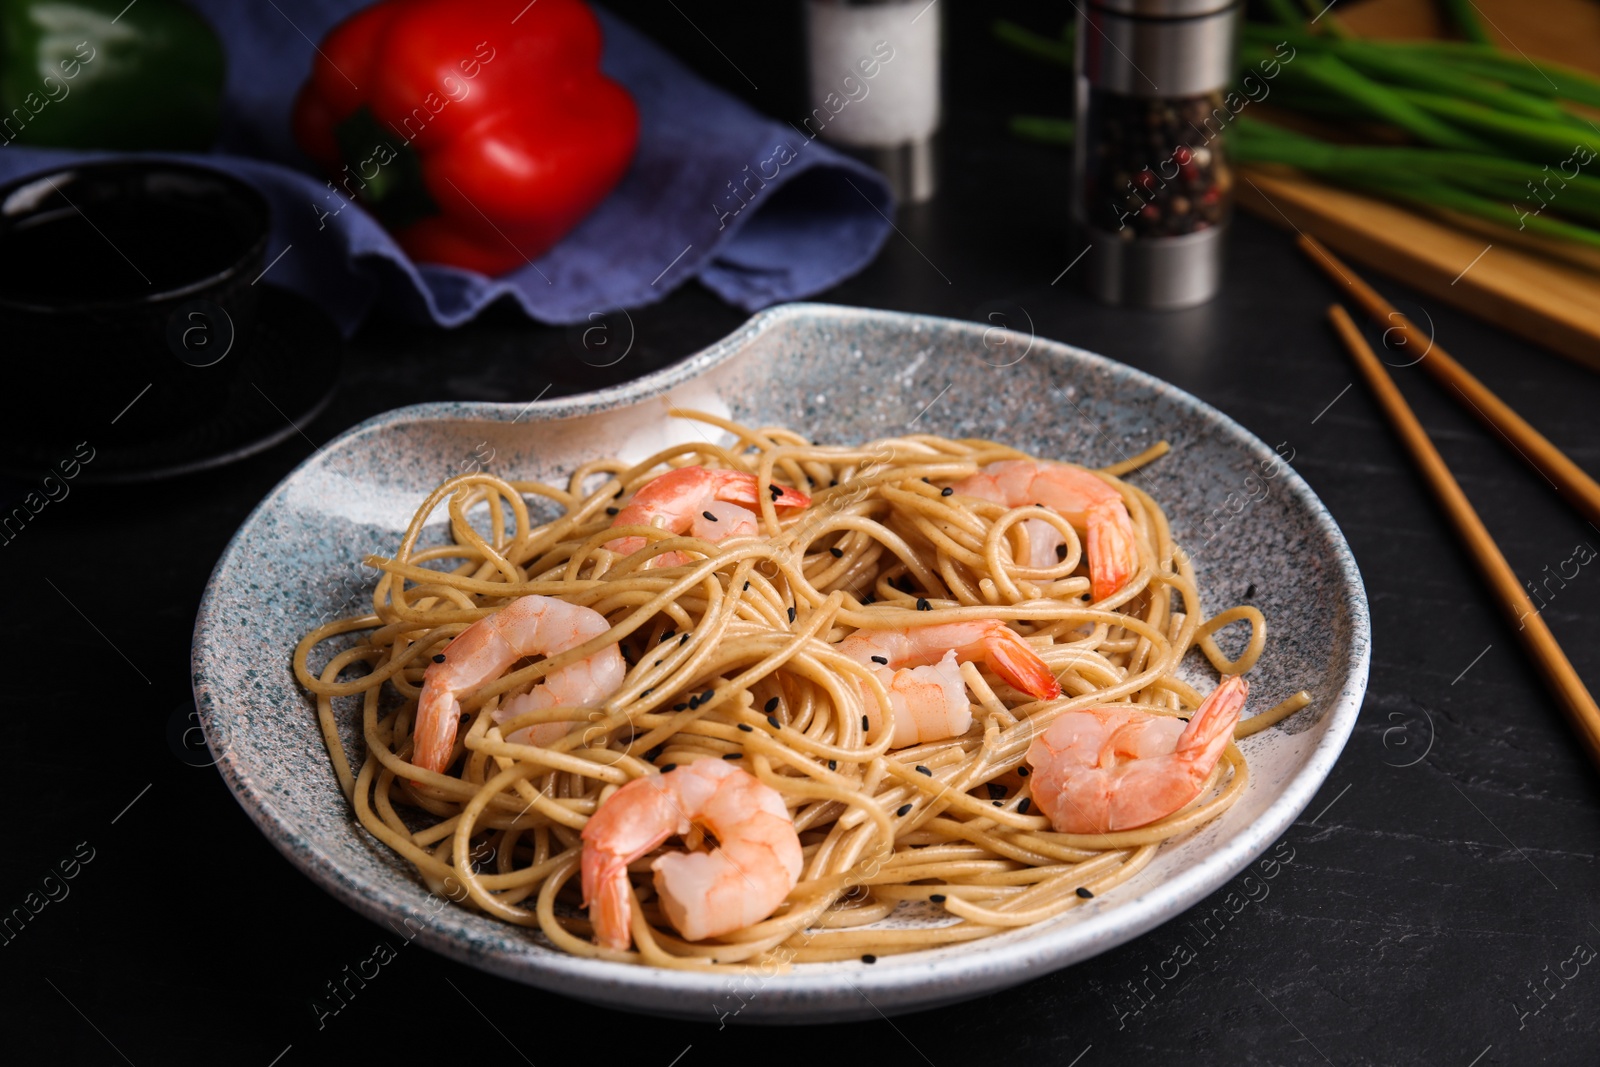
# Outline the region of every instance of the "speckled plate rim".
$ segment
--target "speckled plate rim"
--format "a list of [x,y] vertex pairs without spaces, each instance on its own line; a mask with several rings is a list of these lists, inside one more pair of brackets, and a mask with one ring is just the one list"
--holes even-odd
[[[876,325],[908,331],[926,326],[983,333],[990,327],[941,317],[821,304],[780,305],[757,314],[737,330],[682,362],[624,385],[533,404],[461,402],[416,404],[382,413],[348,430],[297,467],[252,511],[221,555],[198,610],[192,657],[193,688],[201,720],[218,768],[236,799],[281,854],[334,896],[378,924],[415,920],[415,940],[463,963],[537,987],[633,1011],[712,1019],[715,1014],[689,1005],[709,1004],[727,992],[727,977],[580,959],[558,953],[508,955],[449,914],[420,910],[383,885],[356,878],[308,840],[276,809],[269,794],[227,747],[216,694],[224,687],[212,670],[214,614],[222,597],[216,578],[262,515],[274,507],[296,479],[348,441],[395,424],[434,420],[519,421],[536,412],[539,421],[578,417],[646,401],[699,376],[744,350],[756,336],[792,320],[818,316],[870,320]],[[1360,571],[1338,525],[1298,472],[1285,467],[1280,485],[1311,519],[1330,550],[1349,615],[1348,666],[1335,701],[1322,716],[1323,736],[1261,815],[1203,858],[1134,899],[1116,903],[1075,923],[1002,945],[977,942],[960,955],[918,962],[919,953],[896,957],[893,965],[842,973],[798,968],[764,985],[737,1021],[753,1023],[828,1021],[926,1009],[1008,987],[1109,950],[1173,918],[1218,889],[1267,849],[1298,817],[1325,781],[1353,730],[1366,688],[1371,658],[1370,616]],[[1163,379],[1068,344],[1018,336],[1042,353],[1091,365],[1184,408],[1225,433],[1261,461],[1277,456],[1265,443],[1230,417]]]

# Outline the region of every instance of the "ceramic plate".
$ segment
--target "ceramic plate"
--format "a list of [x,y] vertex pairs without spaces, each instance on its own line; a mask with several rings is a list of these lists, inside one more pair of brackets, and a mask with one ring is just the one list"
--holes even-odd
[[[194,694],[217,765],[245,811],[293,864],[353,909],[449,956],[516,981],[613,1007],[709,1021],[820,1022],[903,1012],[976,997],[1100,953],[1171,919],[1221,886],[1277,840],[1322,784],[1351,732],[1368,677],[1370,630],[1359,570],[1335,522],[1290,465],[1230,418],[1165,382],[1084,350],[946,319],[819,305],[786,305],[758,315],[731,336],[670,369],[608,391],[534,404],[455,403],[414,406],[378,416],[340,436],[289,475],[247,519],[217,564],[200,608],[193,651]],[[753,424],[784,423],[828,444],[913,432],[992,438],[1041,455],[1109,465],[1165,438],[1174,452],[1133,477],[1168,510],[1177,539],[1189,549],[1209,608],[1252,600],[1270,619],[1268,650],[1252,674],[1251,710],[1266,709],[1303,687],[1315,696],[1311,709],[1242,743],[1252,771],[1246,794],[1225,816],[1164,847],[1143,875],[1050,922],[965,944],[878,961],[800,965],[787,974],[737,980],[573,958],[548,948],[536,934],[432,899],[410,868],[359,826],[337,787],[309,700],[294,681],[289,660],[298,637],[322,620],[351,612],[369,594],[374,574],[359,564],[366,553],[391,553],[416,506],[437,483],[476,464],[508,477],[559,481],[581,460],[607,453],[635,459],[703,430],[665,414],[674,405],[710,410]],[[347,748],[359,752],[354,704],[340,707]],[[911,910],[887,922],[942,921]]]

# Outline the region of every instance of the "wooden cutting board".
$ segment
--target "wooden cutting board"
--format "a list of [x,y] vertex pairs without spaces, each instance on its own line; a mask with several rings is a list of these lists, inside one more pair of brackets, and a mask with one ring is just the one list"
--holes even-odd
[[[1445,214],[1430,215],[1317,182],[1279,167],[1242,167],[1236,191],[1239,205],[1276,225],[1307,232],[1346,256],[1504,329],[1600,370],[1600,256],[1568,245]],[[1484,22],[1505,49],[1600,73],[1600,6],[1588,0],[1475,0]],[[1346,25],[1364,37],[1428,37],[1443,33],[1434,0],[1368,0],[1335,8]]]

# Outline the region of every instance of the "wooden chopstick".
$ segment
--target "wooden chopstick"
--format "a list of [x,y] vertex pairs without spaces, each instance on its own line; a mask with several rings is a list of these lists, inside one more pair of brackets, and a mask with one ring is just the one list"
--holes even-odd
[[1600,486],[1597,482],[1423,332],[1315,239],[1302,234],[1297,242],[1306,255],[1334,281],[1347,287],[1354,300],[1386,330],[1397,329],[1405,340],[1408,350],[1426,354],[1418,358],[1422,367],[1457,397],[1476,417],[1505,440],[1533,469],[1543,476],[1589,522],[1600,528]]
[[1328,316],[1388,419],[1419,468],[1511,622],[1550,689],[1595,762],[1600,766],[1600,708],[1577,674],[1413,412],[1342,305],[1332,305]]

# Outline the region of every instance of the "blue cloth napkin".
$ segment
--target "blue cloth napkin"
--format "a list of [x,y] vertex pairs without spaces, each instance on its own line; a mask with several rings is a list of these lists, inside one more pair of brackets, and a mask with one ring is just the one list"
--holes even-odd
[[[330,215],[343,202],[293,144],[287,120],[294,96],[310,71],[314,42],[361,4],[360,0],[278,0],[271,4],[239,4],[234,0],[192,0],[221,36],[229,63],[223,128],[215,154],[175,156],[228,171],[254,184],[271,202],[275,221],[266,279],[315,301],[349,334],[374,306],[448,327],[461,324],[501,297],[509,296],[532,318],[555,325],[583,322],[596,313],[651,304],[694,277],[736,307],[751,310],[817,293],[863,269],[891,231],[892,195],[878,173],[712,87],[624,22],[596,7],[605,37],[603,70],[630,90],[640,113],[641,135],[632,168],[606,200],[557,246],[533,264],[497,278],[451,267],[413,263],[371,216],[354,204]],[[0,148],[0,181],[104,154],[23,148],[20,142]]]

